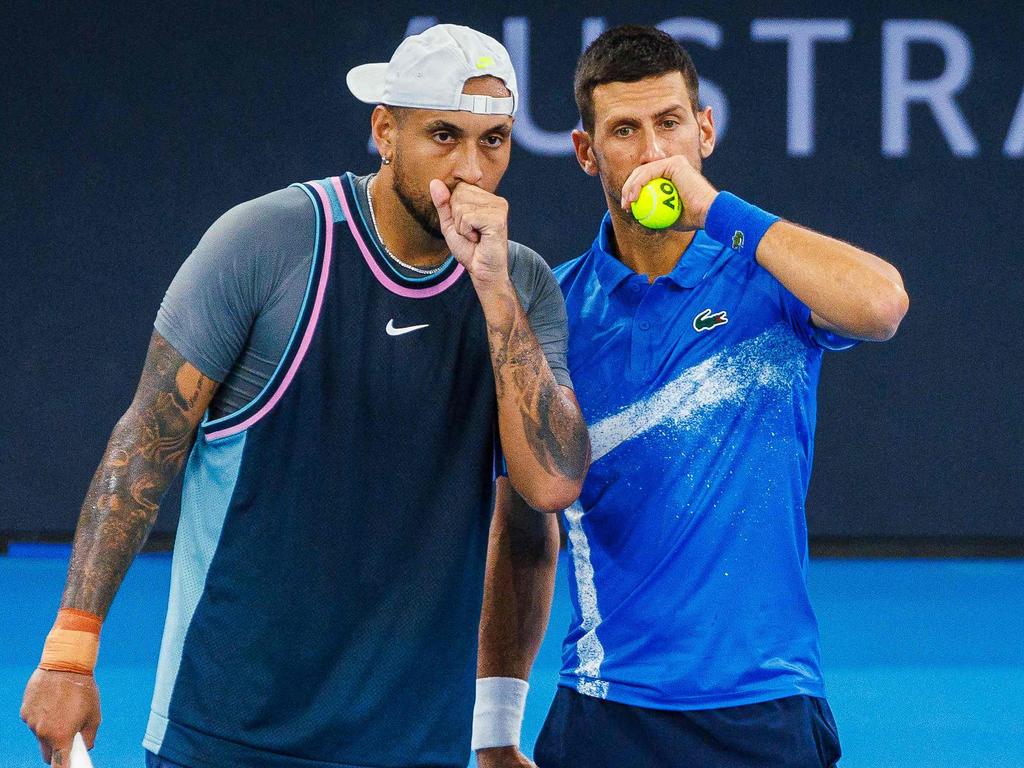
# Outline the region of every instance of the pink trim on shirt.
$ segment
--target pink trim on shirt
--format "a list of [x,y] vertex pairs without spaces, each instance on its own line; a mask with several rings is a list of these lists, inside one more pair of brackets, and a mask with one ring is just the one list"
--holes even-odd
[[391,292],[404,297],[419,299],[432,297],[444,291],[458,280],[464,271],[464,266],[460,263],[448,278],[436,285],[426,288],[411,288],[400,285],[389,278],[383,271],[371,255],[354,222],[354,218],[347,202],[339,177],[332,177],[331,182],[334,187],[345,215],[350,230],[368,266],[378,281]]
[[311,315],[301,341],[299,349],[292,361],[285,376],[269,401],[253,415],[238,424],[219,431],[206,433],[206,441],[214,440],[244,431],[257,422],[270,412],[281,398],[295,376],[312,340],[323,304],[323,300],[329,276],[332,253],[333,227],[334,222],[331,205],[326,192],[315,181],[311,183],[321,200],[326,219],[325,252],[321,268],[320,278]]

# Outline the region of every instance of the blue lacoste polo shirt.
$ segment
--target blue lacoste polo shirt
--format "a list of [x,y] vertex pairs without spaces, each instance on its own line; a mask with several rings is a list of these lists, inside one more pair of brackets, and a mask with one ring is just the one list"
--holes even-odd
[[807,541],[804,504],[811,468],[818,379],[823,349],[844,349],[855,344],[811,325],[809,309],[763,268],[698,231],[673,271],[650,284],[611,255],[611,218],[606,214],[595,242],[584,255],[555,269],[569,313],[569,368],[591,436],[594,460],[579,500],[565,513],[572,564],[569,586],[575,613],[564,645],[560,684],[590,695],[644,707],[681,710],[726,707],[800,694],[823,696],[816,621],[806,591]]

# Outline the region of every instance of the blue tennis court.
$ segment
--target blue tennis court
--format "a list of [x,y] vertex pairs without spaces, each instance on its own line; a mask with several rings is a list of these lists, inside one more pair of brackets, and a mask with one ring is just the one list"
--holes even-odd
[[[817,559],[811,563],[810,588],[821,626],[823,660],[832,705],[844,746],[843,768],[974,768],[1024,765],[1024,560],[841,560]],[[150,554],[139,557],[118,595],[105,626],[98,673],[104,718],[93,757],[97,768],[124,768],[142,765],[141,738],[147,718],[169,582],[170,555]],[[34,739],[18,718],[21,695],[55,613],[67,563],[68,547],[12,545],[8,556],[0,558],[0,615],[4,616],[0,661],[0,765],[14,767],[42,765]],[[563,562],[550,629],[534,670],[524,729],[524,745],[532,746],[554,691],[561,631],[567,625],[569,608]]]

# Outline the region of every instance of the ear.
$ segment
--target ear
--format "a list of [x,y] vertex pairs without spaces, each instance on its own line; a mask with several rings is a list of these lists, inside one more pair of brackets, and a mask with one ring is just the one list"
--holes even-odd
[[713,153],[716,142],[716,132],[714,122],[714,118],[711,106],[706,106],[696,113],[699,132],[699,149],[701,158],[706,159]]
[[572,137],[576,158],[583,171],[589,175],[597,177],[599,170],[593,150],[593,146],[591,138],[587,132],[575,128],[572,132]]
[[377,105],[374,109],[371,116],[371,134],[381,158],[393,158],[398,126],[397,116],[384,105]]

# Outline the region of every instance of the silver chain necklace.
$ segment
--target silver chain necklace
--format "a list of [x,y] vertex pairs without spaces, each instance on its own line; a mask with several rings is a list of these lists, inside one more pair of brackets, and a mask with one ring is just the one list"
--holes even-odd
[[377,224],[375,216],[371,190],[374,175],[368,182],[366,187],[371,219],[378,241],[387,255],[398,264],[408,270],[420,275],[429,276],[437,274],[444,269],[448,262],[447,259],[439,265],[431,269],[425,269],[406,263],[393,254],[384,242]]

